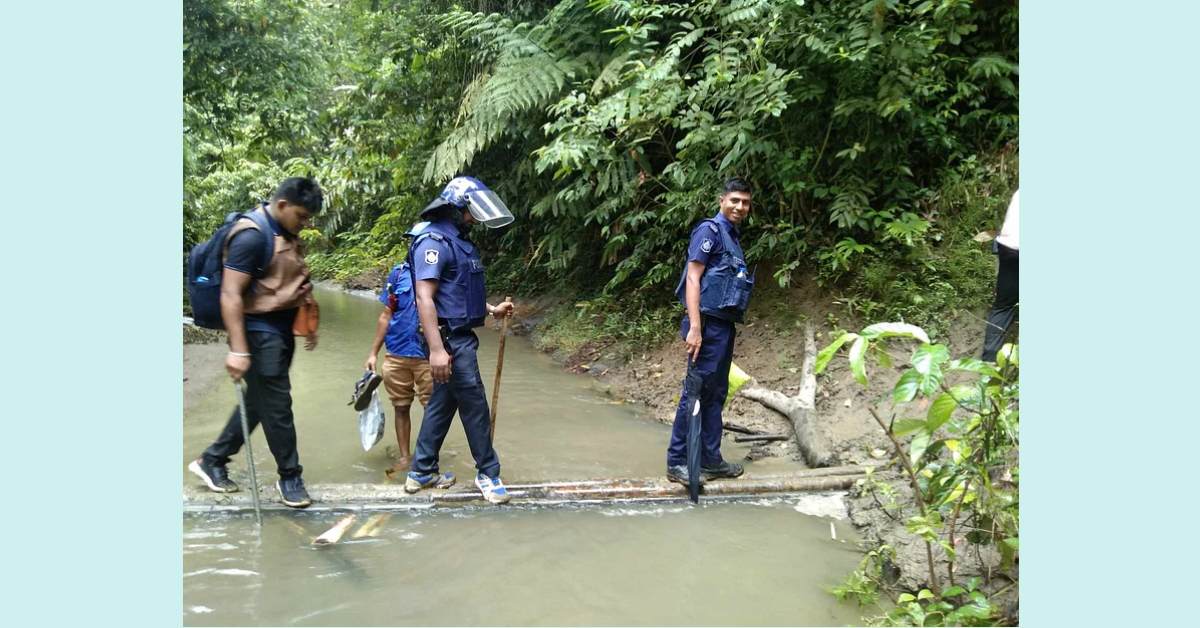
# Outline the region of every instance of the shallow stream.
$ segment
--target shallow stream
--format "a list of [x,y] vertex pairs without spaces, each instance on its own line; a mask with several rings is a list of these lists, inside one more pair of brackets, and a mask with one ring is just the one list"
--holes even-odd
[[[488,508],[394,513],[374,537],[350,538],[332,547],[313,548],[309,541],[343,516],[336,513],[285,512],[266,515],[260,534],[251,515],[189,515],[184,517],[183,621],[188,625],[731,625],[743,624],[836,625],[858,622],[858,610],[825,592],[858,564],[852,530],[845,522],[798,513],[795,498],[746,502],[579,508]],[[602,394],[593,380],[566,373],[522,338],[508,338],[495,440],[506,482],[662,475],[669,428]],[[369,347],[380,306],[374,300],[320,288],[321,340],[316,352],[297,351],[291,372],[301,462],[307,483],[382,482],[395,444],[389,403],[385,438],[368,453],[359,444],[356,415],[346,404]],[[181,471],[186,486],[199,483],[182,469],[217,434],[235,403],[229,380],[220,377],[186,406]],[[456,422],[443,447],[441,465],[466,481],[475,474],[460,422]],[[485,327],[480,333],[480,367],[490,400],[498,333]],[[274,483],[274,464],[260,431],[252,439],[260,483]],[[790,461],[770,459],[747,464],[747,473],[773,473],[798,467]],[[242,454],[231,462],[231,476],[244,486],[249,483]],[[727,439],[721,448],[726,458],[739,461],[748,449]],[[413,439],[419,431],[420,404],[413,407]]]

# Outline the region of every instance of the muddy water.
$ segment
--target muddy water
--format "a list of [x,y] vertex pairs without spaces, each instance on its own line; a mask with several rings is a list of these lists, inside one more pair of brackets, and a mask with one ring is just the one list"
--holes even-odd
[[[535,350],[525,338],[510,337],[507,341],[495,440],[505,482],[612,477],[646,477],[664,473],[669,427],[639,415],[639,408],[615,402],[599,393],[595,381],[564,372],[549,357]],[[357,415],[347,404],[355,381],[361,376],[380,307],[375,300],[319,288],[317,297],[321,305],[321,336],[318,348],[310,353],[298,347],[291,371],[294,409],[303,474],[308,483],[383,481],[382,470],[391,464],[388,453],[396,447],[391,406],[381,385],[379,393],[387,411],[387,426],[383,440],[367,453],[359,445]],[[221,377],[185,411],[182,461],[193,459],[216,437],[236,402],[232,385]],[[441,452],[441,468],[466,479],[474,478],[474,465],[461,424],[455,421]],[[481,343],[479,354],[480,369],[490,400],[498,349],[498,332],[489,326],[477,330]],[[261,432],[256,430],[252,441],[261,480],[275,482],[275,468]],[[727,438],[721,449],[728,459],[740,460],[749,449]],[[780,471],[795,467],[786,461],[766,460],[749,470]],[[234,480],[242,484],[247,477],[240,454],[229,467]],[[412,407],[414,445],[422,411],[419,402]]]
[[[854,534],[843,522],[836,522],[838,542],[830,538],[830,519],[799,514],[792,499],[686,507],[680,505],[593,509],[489,509],[394,514],[377,536],[314,550],[308,542],[338,519],[336,515],[299,512],[267,515],[260,536],[251,517],[218,515],[190,516],[184,518],[184,623],[190,625],[283,625],[758,624],[835,625],[858,622],[857,609],[837,603],[825,590],[854,568],[859,556],[846,541]],[[496,437],[506,482],[609,477],[645,477],[662,474],[669,427],[640,415],[637,407],[615,403],[600,393],[592,379],[567,374],[522,338],[508,338]],[[298,350],[291,372],[301,460],[307,482],[381,482],[395,445],[390,408],[385,439],[367,453],[359,446],[356,415],[346,404],[370,343],[379,306],[371,299],[320,289],[322,337],[316,352]],[[220,378],[190,403],[185,415],[181,469],[218,433],[234,403],[232,385]],[[475,474],[461,424],[455,423],[443,448],[441,465],[466,480]],[[496,331],[481,328],[480,369],[490,394],[498,339]],[[260,431],[252,437],[260,482],[272,484],[277,476]],[[770,459],[746,465],[749,473],[768,473],[795,467],[791,462]],[[231,462],[231,475],[244,486],[248,481],[242,454]],[[738,461],[748,450],[727,439],[722,448],[727,458]],[[414,440],[422,410],[414,407]]]
[[[754,504],[724,503],[693,507],[682,505],[600,509],[503,509],[392,515],[375,538],[349,539],[330,547],[314,548],[308,542],[337,519],[334,515],[294,514],[267,515],[261,536],[255,532],[252,517],[186,517],[184,523],[184,624],[195,625],[845,625],[859,622],[856,607],[839,603],[824,590],[855,566],[859,557],[852,545],[830,539],[828,519],[800,515],[787,500]],[[851,532],[838,522],[838,539]]]

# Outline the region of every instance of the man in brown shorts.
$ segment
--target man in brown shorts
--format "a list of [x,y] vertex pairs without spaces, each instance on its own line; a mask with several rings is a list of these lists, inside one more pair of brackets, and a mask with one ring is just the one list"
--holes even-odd
[[[423,407],[427,405],[433,390],[433,381],[425,347],[418,329],[418,319],[410,270],[406,262],[394,266],[378,299],[385,306],[379,317],[371,350],[365,364],[366,370],[375,371],[379,349],[385,345],[387,349],[382,368],[384,385],[394,407],[399,460],[385,472],[388,477],[404,477],[411,463],[411,425],[410,410],[414,397],[418,397]],[[419,223],[405,235],[416,236],[427,223]]]

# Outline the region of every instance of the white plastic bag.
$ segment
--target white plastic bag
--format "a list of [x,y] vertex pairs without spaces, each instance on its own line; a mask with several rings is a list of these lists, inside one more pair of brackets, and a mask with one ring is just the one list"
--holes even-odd
[[364,451],[368,451],[381,440],[384,432],[385,414],[378,397],[378,390],[372,392],[371,400],[367,408],[359,413],[359,428],[361,441]]

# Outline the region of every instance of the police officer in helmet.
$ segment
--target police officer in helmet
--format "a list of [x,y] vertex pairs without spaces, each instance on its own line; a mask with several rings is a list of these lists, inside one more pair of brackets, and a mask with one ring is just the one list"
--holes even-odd
[[418,435],[414,459],[405,483],[406,492],[413,493],[428,487],[449,487],[455,480],[453,473],[439,473],[439,453],[456,410],[460,416],[476,466],[476,484],[490,503],[506,503],[510,498],[500,478],[500,463],[492,443],[488,406],[476,356],[479,341],[472,329],[483,325],[488,313],[499,319],[511,314],[512,304],[507,302],[494,306],[487,303],[484,282],[484,270],[477,248],[467,237],[467,228],[480,222],[489,228],[500,228],[515,220],[501,199],[481,182],[473,177],[459,176],[450,181],[439,195],[421,213],[421,218],[430,223],[412,244],[410,262],[414,270],[417,309],[428,352],[434,386]]
[[[724,184],[719,199],[720,210],[714,217],[701,221],[691,232],[687,260],[675,294],[687,310],[681,322],[681,337],[685,343],[689,362],[702,376],[700,399],[701,482],[712,479],[739,477],[744,471],[741,465],[724,461],[719,450],[723,428],[722,409],[726,397],[735,336],[735,323],[742,322],[755,280],[746,267],[738,226],[751,210],[751,187],[741,178],[730,178]],[[686,388],[678,408],[667,453],[667,475],[669,479],[686,485],[688,481],[686,462],[688,417],[693,400],[686,399]]]

